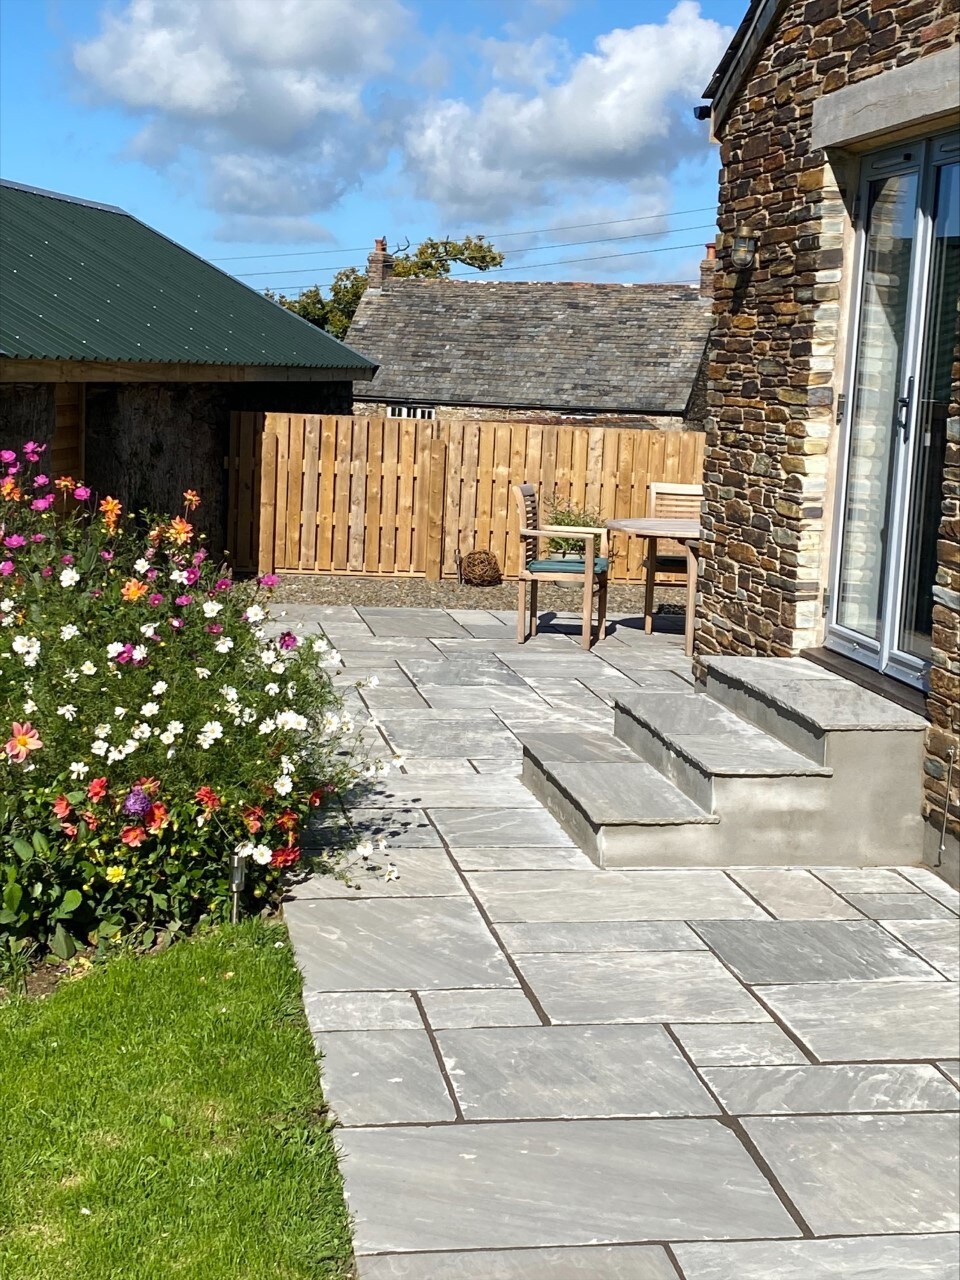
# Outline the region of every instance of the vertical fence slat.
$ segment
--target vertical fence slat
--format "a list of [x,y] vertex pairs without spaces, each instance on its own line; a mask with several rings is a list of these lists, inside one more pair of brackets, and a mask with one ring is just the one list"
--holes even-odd
[[303,490],[302,526],[299,567],[304,570],[314,570],[317,561],[318,519],[318,495],[320,476],[320,453],[321,419],[314,414],[304,418],[304,435],[302,469],[303,473]]
[[348,567],[348,549],[350,502],[350,476],[352,435],[355,419],[337,417],[336,422],[336,437],[332,566],[334,570],[345,571]]
[[286,526],[288,517],[287,504],[288,487],[289,419],[288,415],[272,414],[268,416],[272,422],[276,441],[276,488],[274,539],[274,560],[277,570],[287,568],[286,553]]
[[260,484],[261,495],[258,558],[258,569],[261,574],[273,572],[275,568],[274,544],[276,516],[277,456],[277,438],[272,430],[266,427],[263,434],[261,455]]
[[301,560],[302,524],[304,504],[303,473],[303,460],[305,429],[305,418],[300,415],[290,415],[288,419],[289,437],[286,548],[286,566],[291,569],[299,568]]
[[352,573],[362,573],[365,566],[364,551],[365,527],[367,504],[368,456],[369,424],[367,419],[354,419],[353,437],[350,458],[350,489],[348,555],[348,567]]
[[388,574],[394,573],[396,561],[397,529],[397,505],[399,478],[399,427],[396,419],[386,419],[383,424],[383,463],[381,549],[379,571]]

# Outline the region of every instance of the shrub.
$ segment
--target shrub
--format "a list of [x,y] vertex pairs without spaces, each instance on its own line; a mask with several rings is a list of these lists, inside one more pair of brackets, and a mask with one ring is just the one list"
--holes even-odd
[[158,929],[176,929],[225,916],[230,901],[229,870],[231,854],[242,853],[247,871],[243,902],[248,910],[272,903],[301,856],[300,833],[310,810],[324,806],[353,784],[365,768],[348,740],[352,727],[329,677],[341,660],[322,635],[307,643],[289,631],[271,639],[265,627],[271,578],[240,584],[211,560],[189,522],[200,497],[187,490],[183,515],[130,517],[111,496],[97,502],[88,489],[65,476],[53,481],[41,472],[43,447],[32,443],[0,456],[0,944],[37,944],[67,958],[80,943],[138,931],[149,944]]
[[[578,507],[571,502],[553,498],[548,505],[548,525],[554,527],[571,527],[600,528],[603,522],[598,512],[585,508]],[[568,538],[556,537],[550,539],[548,546],[549,552],[557,552],[577,557],[583,557],[585,549],[585,540],[578,538]],[[599,538],[594,538],[595,554],[599,554]]]

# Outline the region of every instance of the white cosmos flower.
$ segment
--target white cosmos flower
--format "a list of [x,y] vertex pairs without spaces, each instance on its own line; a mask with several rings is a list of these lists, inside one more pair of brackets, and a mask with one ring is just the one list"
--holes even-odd
[[367,859],[373,855],[374,850],[372,841],[365,839],[358,843],[354,851],[356,855],[363,859]]
[[172,582],[180,584],[185,584],[187,580],[187,576],[184,570],[172,570],[169,576]]
[[72,779],[77,780],[81,779],[89,773],[89,766],[82,762],[72,762],[69,767],[70,775]]
[[202,667],[195,667],[195,673],[199,679],[205,679],[209,677],[211,673],[210,670]]
[[234,687],[227,685],[221,687],[220,692],[226,700],[228,702],[238,702],[238,692]]
[[162,680],[155,683],[150,692],[155,696],[159,696],[166,692],[168,686],[167,682]]
[[176,736],[168,730],[159,733],[159,741],[165,745],[170,745],[174,743]]
[[122,719],[127,713],[127,709],[122,707],[117,706],[114,710],[114,714],[116,719]]
[[276,726],[283,730],[302,731],[306,730],[309,725],[305,716],[292,710],[285,710],[276,716]]
[[95,664],[88,660],[81,665],[80,670],[83,674],[90,676],[95,675],[97,671]]
[[102,723],[95,726],[94,731],[93,731],[96,738],[107,738],[112,731],[112,725],[108,723]]
[[283,674],[286,670],[286,664],[280,661],[273,663],[270,669],[274,674]]
[[148,561],[142,557],[134,562],[134,569],[137,574],[142,575],[148,572],[150,565]]
[[279,694],[280,690],[280,686],[274,682],[269,682],[265,687],[264,692],[271,696],[275,696]]
[[218,721],[208,721],[203,727],[197,736],[198,743],[204,750],[208,750],[216,740],[222,738],[223,734],[223,729],[222,724]]
[[60,573],[59,580],[62,587],[69,588],[75,585],[80,581],[80,575],[78,571],[72,567],[67,567]]
[[109,750],[109,742],[99,737],[92,742],[90,750],[95,755],[99,757],[106,755]]
[[[75,684],[79,678],[79,673],[73,669],[64,671],[64,679],[70,683]],[[35,664],[27,664],[31,666]]]
[[60,627],[60,639],[66,641],[74,638],[80,633],[78,627],[73,624],[68,624]]
[[276,728],[276,721],[271,718],[266,718],[261,721],[258,727],[258,732],[262,735],[272,733]]
[[27,699],[23,704],[24,713],[28,715],[31,714],[37,710],[37,704],[31,699]]
[[149,718],[158,714],[160,709],[159,705],[155,702],[149,701],[142,705],[140,709],[140,714],[145,717]]
[[184,726],[183,723],[177,720],[173,720],[168,723],[167,729],[171,734],[178,735],[182,734],[184,730]]
[[124,644],[117,642],[113,642],[107,645],[106,653],[109,659],[114,659],[124,650]]
[[326,638],[321,636],[314,639],[312,643],[313,650],[316,652],[324,652],[329,649],[330,645]]
[[366,682],[366,687],[372,689],[376,689],[380,683],[379,677],[376,675],[371,675]]
[[262,621],[265,617],[265,612],[261,606],[253,604],[245,612],[244,617],[247,622],[254,623]]
[[148,638],[152,638],[155,636],[157,628],[156,624],[148,623],[141,626],[140,629],[141,634]]
[[148,655],[148,650],[143,646],[136,646],[133,650],[132,655],[133,659],[138,662],[144,660]]
[[66,704],[57,708],[57,715],[69,721],[75,720],[77,712],[77,707],[72,704]]
[[214,647],[216,652],[221,653],[228,653],[234,646],[234,642],[229,636],[224,636],[216,642]]
[[130,731],[131,738],[135,740],[146,740],[151,736],[152,730],[149,724],[142,722],[137,722]]
[[284,796],[290,793],[292,789],[292,781],[290,777],[284,774],[277,779],[274,784],[274,790],[279,795]]
[[203,602],[202,611],[206,618],[211,619],[217,616],[223,610],[223,605],[216,601],[208,601]]
[[394,863],[388,863],[384,873],[384,880],[388,881],[399,880],[399,872]]

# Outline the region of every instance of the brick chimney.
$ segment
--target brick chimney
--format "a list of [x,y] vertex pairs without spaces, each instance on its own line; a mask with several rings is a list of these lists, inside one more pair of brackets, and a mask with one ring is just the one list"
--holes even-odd
[[393,268],[393,257],[387,250],[387,242],[386,237],[375,239],[374,251],[368,255],[367,262],[368,289],[372,290],[381,291],[392,274]]
[[714,277],[717,265],[716,250],[716,244],[712,242],[705,246],[705,257],[700,263],[700,296],[704,298],[712,298],[714,293]]

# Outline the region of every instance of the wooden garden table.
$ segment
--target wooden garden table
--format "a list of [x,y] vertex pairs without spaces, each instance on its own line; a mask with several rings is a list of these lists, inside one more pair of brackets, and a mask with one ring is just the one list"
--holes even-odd
[[655,569],[658,538],[670,539],[681,543],[685,549],[687,561],[687,596],[685,626],[685,655],[691,658],[693,651],[694,620],[698,570],[698,542],[701,536],[701,526],[697,519],[661,518],[617,518],[606,522],[606,527],[611,533],[618,532],[647,539],[644,615],[644,631],[649,634],[652,629],[652,615],[654,595]]

